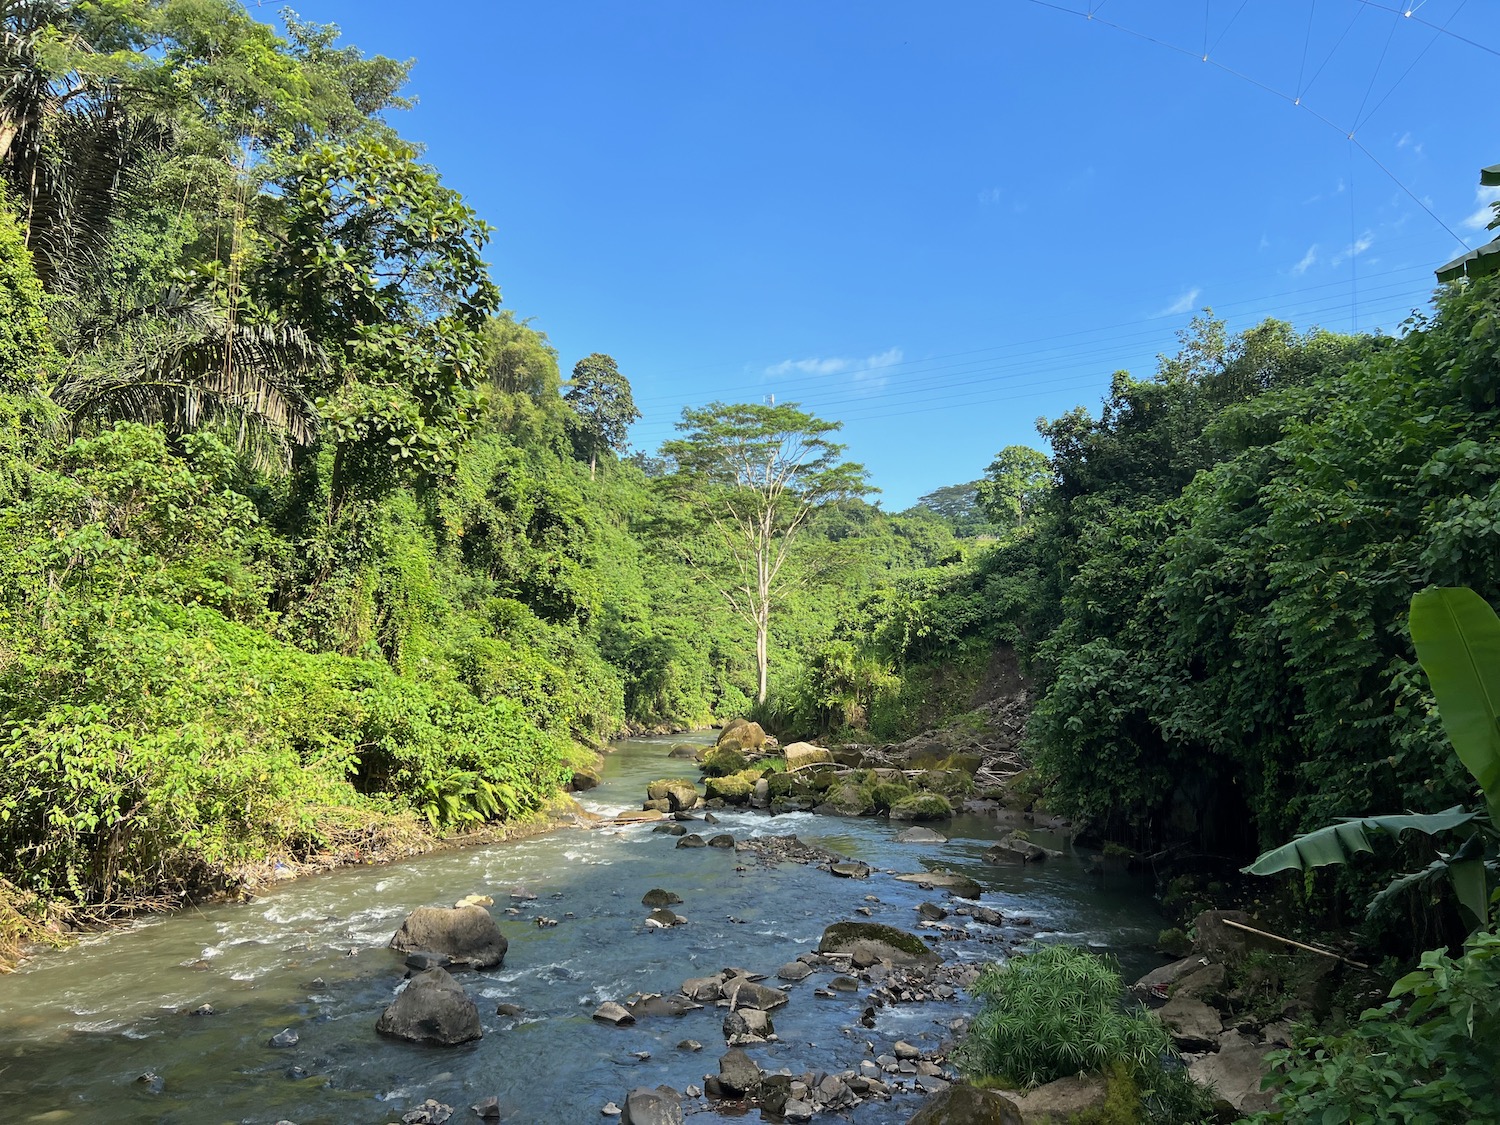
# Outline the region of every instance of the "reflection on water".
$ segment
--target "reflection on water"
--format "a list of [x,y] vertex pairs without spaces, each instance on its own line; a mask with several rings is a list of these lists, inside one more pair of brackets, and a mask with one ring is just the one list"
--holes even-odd
[[[37,959],[0,983],[0,1089],[13,1121],[98,1122],[391,1122],[428,1096],[466,1110],[478,1099],[496,1094],[509,1122],[565,1123],[599,1120],[599,1108],[637,1085],[683,1087],[716,1070],[722,1013],[715,1008],[614,1029],[589,1018],[599,1002],[641,992],[674,992],[682,980],[735,965],[768,972],[814,945],[826,924],[847,918],[873,894],[873,918],[910,928],[926,892],[878,873],[944,865],[973,877],[985,888],[983,902],[1046,933],[1114,950],[1130,969],[1145,962],[1160,924],[1140,884],[1117,876],[1107,885],[1085,877],[1073,857],[1037,866],[989,867],[980,857],[999,832],[984,818],[958,817],[945,829],[952,841],[940,847],[898,844],[889,822],[725,811],[715,831],[798,836],[871,864],[878,874],[858,882],[792,863],[769,869],[733,851],[681,848],[647,824],[590,831],[567,829],[521,841],[442,854],[391,866],[344,870],[279,887],[252,903],[201,908],[149,919]],[[416,1047],[376,1037],[373,1023],[402,979],[401,958],[385,946],[404,915],[417,905],[450,903],[469,893],[489,894],[511,947],[501,969],[459,977],[479,1002],[486,1037],[449,1050]],[[792,1002],[774,1015],[781,1042],[751,1049],[762,1068],[843,1070],[901,1037],[936,1044],[962,1005],[934,1004],[882,1010],[875,1030],[854,1026],[863,1003],[858,994],[816,999],[817,976],[792,987]],[[696,774],[692,764],[664,757],[674,738],[622,742],[585,805],[606,814],[638,807],[648,780]],[[657,885],[679,893],[688,925],[668,930],[645,929],[641,895]],[[869,1124],[906,1121],[917,1098],[861,1106],[848,1119]],[[988,927],[974,927],[992,940],[945,943],[945,952],[965,958],[994,958],[1007,948]],[[300,1036],[296,1046],[276,1050],[266,1041],[288,1027]],[[502,1001],[525,1009],[518,1019],[494,1014]],[[706,1045],[697,1055],[675,1048],[688,1037]],[[534,925],[539,914],[560,921],[554,928]],[[214,1015],[188,1014],[208,1003]]]

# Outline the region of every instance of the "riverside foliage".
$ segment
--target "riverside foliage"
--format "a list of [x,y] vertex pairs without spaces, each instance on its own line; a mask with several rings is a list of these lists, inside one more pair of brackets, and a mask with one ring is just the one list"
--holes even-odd
[[[239,864],[268,858],[361,853],[384,831],[451,830],[525,815],[551,798],[580,754],[624,730],[688,728],[743,711],[758,686],[755,639],[686,568],[674,533],[681,514],[656,461],[616,456],[633,409],[624,377],[613,373],[606,410],[575,381],[566,398],[556,352],[541,330],[504,311],[484,257],[489,228],[391,126],[408,66],[339,44],[337,29],[287,18],[284,35],[253,19],[237,0],[150,0],[132,4],[29,3],[6,12],[0,133],[0,873],[23,892],[98,908],[218,888]],[[954,551],[953,535],[933,516],[894,517],[851,499],[810,514],[770,643],[787,678],[828,638],[836,614],[893,569],[929,565]],[[579,365],[615,371],[602,352]],[[836,542],[839,570],[822,565]]]

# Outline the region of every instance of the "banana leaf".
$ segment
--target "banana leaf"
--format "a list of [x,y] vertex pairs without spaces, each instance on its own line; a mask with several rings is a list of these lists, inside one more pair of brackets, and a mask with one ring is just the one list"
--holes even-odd
[[1416,651],[1437,700],[1439,716],[1460,760],[1480,785],[1494,824],[1500,825],[1500,620],[1493,609],[1470,588],[1429,588],[1412,599],[1409,624]]
[[1456,806],[1441,812],[1429,814],[1404,814],[1342,819],[1336,823],[1295,838],[1287,843],[1264,853],[1251,865],[1242,869],[1247,874],[1266,875],[1285,870],[1304,870],[1313,867],[1347,863],[1356,853],[1374,851],[1369,838],[1371,833],[1398,837],[1403,831],[1414,830],[1430,835],[1451,830],[1474,820],[1478,814]]

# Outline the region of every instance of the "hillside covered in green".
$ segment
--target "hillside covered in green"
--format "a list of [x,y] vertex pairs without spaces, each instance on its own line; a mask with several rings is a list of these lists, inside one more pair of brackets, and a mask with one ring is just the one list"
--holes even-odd
[[[627,731],[684,729],[746,711],[757,686],[753,635],[687,563],[693,532],[665,481],[671,466],[647,456],[621,459],[623,427],[634,415],[627,379],[602,352],[579,361],[567,383],[544,332],[502,307],[485,255],[488,227],[390,127],[408,65],[338,44],[335,29],[292,21],[284,38],[232,0],[156,0],[139,4],[34,4],[19,10],[5,63],[19,78],[0,102],[0,649],[0,872],[22,899],[107,909],[214,890],[245,862],[365,848],[384,832],[451,831],[540,810],[603,741]],[[769,657],[775,686],[825,641],[842,608],[887,574],[954,556],[955,538],[935,514],[894,517],[852,498],[818,510],[792,558]]]

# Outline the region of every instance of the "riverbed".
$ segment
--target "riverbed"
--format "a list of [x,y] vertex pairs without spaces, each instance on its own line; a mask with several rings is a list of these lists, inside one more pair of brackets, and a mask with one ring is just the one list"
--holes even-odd
[[[454,1123],[479,1120],[467,1107],[497,1096],[504,1121],[557,1125],[601,1121],[600,1108],[637,1086],[701,1084],[723,1051],[722,1010],[714,1007],[616,1028],[590,1018],[601,1001],[675,991],[683,980],[735,965],[766,974],[815,946],[825,926],[869,908],[872,920],[915,930],[920,902],[956,903],[885,874],[943,866],[973,877],[985,888],[981,904],[1000,910],[1009,924],[996,928],[970,922],[961,941],[920,930],[949,959],[993,961],[1033,940],[1065,940],[1114,953],[1130,973],[1160,962],[1150,950],[1162,922],[1150,904],[1149,887],[1128,876],[1091,876],[1075,854],[1037,865],[990,866],[980,856],[1001,833],[987,817],[961,816],[938,828],[951,840],[938,846],[897,843],[901,825],[886,821],[724,811],[711,831],[744,836],[793,834],[876,868],[867,880],[839,879],[809,864],[762,865],[751,853],[713,848],[684,849],[648,824],[602,829],[564,828],[523,840],[446,852],[383,867],[352,868],[275,886],[250,903],[216,905],[148,918],[37,957],[0,982],[0,1099],[10,1120],[45,1122],[273,1123],[285,1119],[304,1125],[393,1122],[429,1097],[455,1107]],[[484,1039],[452,1049],[418,1047],[377,1037],[373,1025],[403,979],[402,958],[386,945],[407,912],[420,905],[448,905],[468,894],[488,895],[510,946],[502,968],[458,976],[480,1006]],[[818,975],[790,987],[791,1003],[772,1014],[780,1041],[749,1049],[762,1069],[845,1071],[903,1039],[930,1051],[951,1037],[950,1023],[971,1008],[965,999],[879,1008],[875,1028],[859,1027],[863,993],[815,997]],[[649,780],[697,774],[692,763],[665,757],[675,738],[621,742],[606,759],[602,784],[580,798],[600,814],[638,808]],[[832,1118],[872,1125],[905,1122],[922,1098],[915,1091]],[[686,926],[649,929],[641,896],[657,886],[677,893]],[[701,1100],[687,1100],[696,1122],[730,1121]],[[272,1048],[268,1040],[289,1028],[296,1045]],[[521,1016],[497,1015],[501,1003],[519,1005]],[[677,1048],[685,1038],[703,1043],[700,1053]]]

